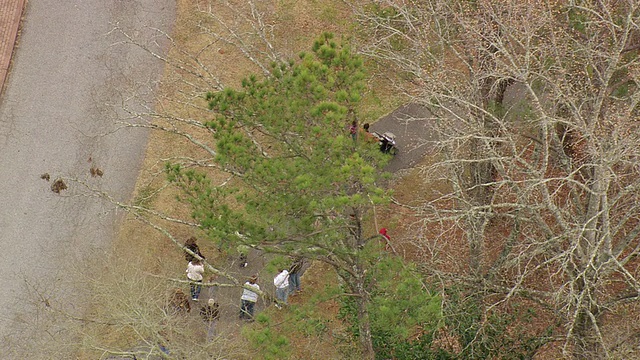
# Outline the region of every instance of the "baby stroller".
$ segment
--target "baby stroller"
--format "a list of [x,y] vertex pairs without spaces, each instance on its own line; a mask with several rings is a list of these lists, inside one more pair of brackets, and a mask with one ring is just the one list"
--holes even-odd
[[373,131],[372,135],[379,140],[378,141],[380,147],[380,151],[392,155],[397,155],[398,151],[395,140],[395,135],[390,132],[386,132],[382,134]]

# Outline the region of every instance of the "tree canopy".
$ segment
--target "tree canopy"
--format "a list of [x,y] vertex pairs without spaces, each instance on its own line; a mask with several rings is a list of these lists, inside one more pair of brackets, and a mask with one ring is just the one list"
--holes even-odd
[[[304,242],[320,251],[328,245],[334,247],[342,242],[350,227],[350,215],[362,216],[363,208],[386,201],[386,191],[376,183],[382,174],[379,170],[385,159],[374,147],[352,139],[345,127],[353,121],[358,121],[357,104],[361,96],[364,76],[361,59],[353,54],[348,46],[338,45],[328,33],[314,43],[312,53],[301,53],[298,61],[272,65],[272,77],[261,79],[254,75],[242,82],[241,90],[230,89],[208,94],[207,98],[214,115],[207,125],[214,130],[217,152],[214,160],[218,168],[235,176],[229,184],[219,187],[212,186],[194,172],[171,168],[172,174],[181,177],[189,190],[208,188],[191,199],[196,217],[213,238],[224,238],[253,245],[270,243],[284,245]],[[343,250],[350,253],[355,244],[344,244]],[[229,205],[229,198],[236,205]]]

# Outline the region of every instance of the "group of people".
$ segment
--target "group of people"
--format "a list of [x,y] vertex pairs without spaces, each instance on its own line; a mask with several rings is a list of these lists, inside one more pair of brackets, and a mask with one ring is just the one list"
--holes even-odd
[[396,146],[396,137],[392,132],[387,132],[380,134],[370,132],[370,124],[364,123],[362,129],[358,129],[357,122],[354,120],[348,128],[351,138],[355,141],[361,139],[369,143],[377,143],[381,152],[393,155],[397,154],[398,150]]
[[359,138],[361,138],[368,142],[376,143],[379,140],[369,131],[370,127],[370,123],[364,123],[362,129],[359,130],[357,123],[354,119],[349,127],[349,132],[351,137],[355,142]]
[[[188,262],[186,273],[187,273],[187,278],[190,282],[190,299],[195,302],[198,302],[202,287],[202,283],[204,274],[204,266],[201,260],[193,255],[195,254],[203,259],[205,258],[201,253],[196,242],[196,237],[191,237],[185,243],[185,248],[194,253],[185,252],[185,258]],[[213,297],[213,291],[209,292],[210,297],[205,305],[199,309],[199,313],[202,319],[208,326],[208,339],[211,340],[215,334],[215,323],[220,315],[219,305]],[[187,296],[182,289],[176,287],[173,291],[169,301],[170,309],[173,313],[187,313],[191,312],[191,304]],[[214,276],[211,280],[215,280]]]
[[[296,256],[288,268],[281,268],[279,273],[274,277],[273,282],[275,289],[275,306],[279,309],[288,304],[288,297],[302,290],[300,277],[304,268],[305,260],[303,256]],[[198,302],[202,287],[202,283],[204,276],[204,265],[201,260],[205,258],[200,251],[195,237],[191,237],[184,243],[185,253],[185,258],[188,262],[186,273],[190,284],[190,294],[192,302]],[[240,312],[239,316],[241,320],[253,320],[255,305],[259,297],[261,290],[258,284],[258,275],[252,275],[244,285],[241,297]],[[213,323],[220,317],[219,304],[211,297],[206,304],[200,310],[200,314],[205,322],[209,323],[210,327],[209,334],[213,333]],[[176,289],[171,300],[177,312],[190,312],[191,308],[189,300],[181,289]],[[240,267],[247,267],[248,248],[240,252]],[[385,240],[385,249],[390,246],[388,233],[386,228],[381,228],[379,233]],[[209,295],[213,296],[215,287],[209,289]],[[210,280],[215,282],[215,275]]]
[[[300,277],[304,267],[304,258],[299,256],[294,258],[290,267],[281,269],[274,279],[274,284],[276,292],[275,306],[280,309],[288,303],[288,296],[301,291]],[[190,284],[190,298],[192,302],[198,302],[202,288],[205,269],[201,259],[205,259],[198,246],[196,237],[191,237],[184,243],[185,258],[188,262],[186,274]],[[259,277],[255,275],[250,277],[244,285],[243,291],[241,296],[240,319],[253,321],[255,305],[259,297],[260,287],[257,283]],[[219,304],[211,297],[200,310],[200,314],[205,322],[209,323],[210,337],[213,331],[213,324],[220,314]],[[176,310],[182,312],[190,312],[191,305],[186,295],[181,289],[175,289],[171,302]],[[241,256],[240,267],[247,267],[247,250],[240,252]],[[209,293],[213,294],[212,288]]]
[[304,257],[296,257],[291,265],[288,269],[284,268],[278,273],[274,279],[274,285],[276,288],[276,307],[280,308],[284,305],[288,304],[288,296],[302,290],[300,284],[300,278],[304,263]]
[[[283,268],[275,277],[273,282],[276,290],[275,293],[276,297],[275,301],[275,305],[279,310],[284,305],[288,305],[288,297],[294,293],[302,291],[300,279],[304,264],[304,257],[296,257],[289,268]],[[258,276],[254,275],[246,282],[241,299],[241,306],[240,319],[253,320],[254,306],[258,298],[258,294],[254,291],[259,291],[260,287],[257,284]]]

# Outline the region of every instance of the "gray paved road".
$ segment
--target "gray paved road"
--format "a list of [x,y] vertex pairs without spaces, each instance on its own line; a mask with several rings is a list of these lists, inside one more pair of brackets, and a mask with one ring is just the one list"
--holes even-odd
[[[28,358],[45,358],[53,355],[37,355],[36,344],[23,343],[25,338],[35,341],[38,331],[48,330],[47,338],[58,333],[60,325],[47,323],[29,304],[44,297],[53,302],[60,300],[63,307],[77,314],[82,310],[81,289],[70,284],[81,279],[76,271],[103,271],[90,267],[76,266],[74,271],[68,267],[89,256],[95,256],[107,247],[117,227],[119,216],[106,204],[85,196],[75,186],[57,196],[50,189],[50,183],[40,178],[42,173],[49,173],[53,179],[58,176],[81,178],[121,199],[127,199],[132,191],[146,144],[146,134],[140,130],[122,131],[110,135],[100,136],[113,129],[122,95],[128,96],[131,84],[153,83],[161,73],[161,65],[134,47],[117,43],[122,39],[110,31],[116,23],[142,38],[149,38],[150,32],[145,26],[168,30],[174,21],[175,0],[30,0],[25,11],[25,19],[11,74],[0,107],[0,333],[6,341],[1,358],[20,358],[17,354],[9,355],[8,347],[21,343],[26,348],[32,348],[33,355]],[[91,177],[88,170],[95,165],[104,171],[103,177]]]

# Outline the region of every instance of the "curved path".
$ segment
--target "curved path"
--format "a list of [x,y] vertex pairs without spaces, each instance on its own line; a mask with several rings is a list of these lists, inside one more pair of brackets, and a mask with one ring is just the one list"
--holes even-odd
[[379,119],[371,125],[370,130],[378,133],[391,132],[396,136],[396,141],[399,152],[387,165],[385,170],[392,173],[396,173],[402,170],[410,169],[420,162],[428,153],[433,152],[438,139],[437,135],[432,124],[433,116],[427,108],[418,104],[410,103],[400,107]]
[[[25,9],[19,44],[14,54],[13,64],[0,104],[0,290],[0,334],[3,340],[2,358],[27,358],[17,353],[29,348],[30,358],[67,358],[60,353],[38,354],[39,340],[64,334],[65,326],[57,320],[47,322],[45,314],[36,312],[33,303],[55,303],[76,316],[82,312],[82,273],[105,270],[92,268],[90,261],[82,263],[89,257],[98,255],[107,248],[117,228],[120,215],[111,211],[113,207],[85,195],[75,185],[57,195],[49,187],[57,177],[78,178],[121,199],[128,199],[133,189],[146,144],[147,134],[140,130],[120,130],[114,133],[115,121],[121,114],[122,102],[130,101],[134,92],[142,99],[150,100],[149,90],[162,73],[162,65],[135,47],[121,43],[122,37],[112,31],[115,24],[153,45],[153,27],[169,31],[175,18],[175,0],[29,0]],[[90,167],[101,168],[103,176],[91,177]],[[51,175],[50,183],[40,177],[46,173]]]

